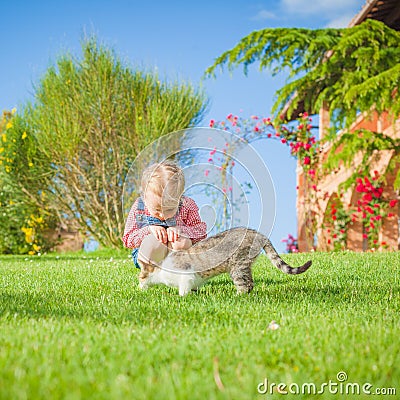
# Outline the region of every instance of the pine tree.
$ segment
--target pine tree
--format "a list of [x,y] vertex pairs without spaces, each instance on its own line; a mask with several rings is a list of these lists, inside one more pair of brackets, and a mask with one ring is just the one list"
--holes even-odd
[[[272,108],[277,123],[281,120],[285,106],[289,104],[286,114],[289,120],[302,102],[305,110],[313,115],[324,105],[328,105],[332,128],[332,132],[346,131],[359,113],[370,113],[374,110],[379,114],[387,111],[391,120],[396,121],[400,115],[400,94],[398,88],[400,80],[400,33],[375,20],[366,20],[361,24],[350,28],[338,29],[269,28],[254,32],[245,37],[233,48],[223,53],[206,71],[206,75],[215,76],[216,69],[226,67],[231,70],[242,64],[246,75],[251,64],[258,62],[260,70],[270,69],[273,75],[286,71],[290,72],[287,82],[276,94],[276,100]],[[341,161],[350,162],[359,150],[364,151],[366,162],[363,166],[368,169],[368,152],[375,150],[389,149],[394,151],[393,163],[400,161],[400,141],[379,135],[375,132],[363,132],[363,140],[357,140],[355,135],[346,134],[338,136],[329,136],[336,147],[348,141],[347,152],[335,153],[333,150],[326,166],[333,168]],[[400,172],[396,185],[400,188]]]

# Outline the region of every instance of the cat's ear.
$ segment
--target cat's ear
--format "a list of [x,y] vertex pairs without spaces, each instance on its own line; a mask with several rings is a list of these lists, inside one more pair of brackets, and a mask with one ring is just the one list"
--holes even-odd
[[141,283],[147,279],[154,271],[154,266],[152,266],[152,265],[139,261],[138,262],[141,268],[140,271],[138,278],[139,279],[139,283]]
[[141,272],[142,272],[148,275],[148,274],[153,273],[156,266],[154,264],[148,263],[145,262],[139,259],[138,261],[139,267],[140,265]]

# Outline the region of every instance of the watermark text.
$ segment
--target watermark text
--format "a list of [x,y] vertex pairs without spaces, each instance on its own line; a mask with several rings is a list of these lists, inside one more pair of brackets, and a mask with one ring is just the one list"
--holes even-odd
[[381,395],[396,396],[397,392],[395,387],[381,388],[383,387],[374,387],[374,385],[368,382],[361,383],[348,381],[347,372],[341,371],[336,376],[335,380],[330,380],[319,384],[312,382],[308,382],[300,384],[296,383],[291,383],[289,384],[281,382],[279,383],[271,382],[266,378],[258,384],[257,389],[258,393],[262,395],[269,395],[278,394],[285,395],[292,394],[313,395],[317,395],[326,393],[342,395]]

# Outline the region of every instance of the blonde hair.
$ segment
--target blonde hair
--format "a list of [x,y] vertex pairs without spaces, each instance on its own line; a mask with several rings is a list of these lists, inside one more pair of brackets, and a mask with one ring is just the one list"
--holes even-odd
[[172,207],[177,206],[184,191],[185,182],[183,170],[173,161],[165,160],[165,161],[151,165],[144,170],[141,181],[141,194],[144,195],[149,192],[158,197],[162,200],[163,206]]

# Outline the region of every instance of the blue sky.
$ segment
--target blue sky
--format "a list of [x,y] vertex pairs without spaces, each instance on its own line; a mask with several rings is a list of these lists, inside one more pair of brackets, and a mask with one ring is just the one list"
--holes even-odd
[[[231,48],[243,37],[253,31],[269,27],[305,27],[310,28],[345,27],[364,4],[366,0],[233,0],[229,1],[207,0],[196,2],[185,1],[87,0],[52,1],[46,0],[29,1],[15,0],[2,5],[3,15],[0,31],[2,39],[0,70],[0,110],[18,108],[33,97],[34,87],[46,70],[61,55],[68,51],[79,56],[81,39],[86,35],[96,35],[99,40],[113,49],[129,65],[158,72],[164,79],[186,81],[202,86],[210,101],[209,110],[202,125],[207,126],[210,119],[223,119],[231,113],[247,117],[251,115],[269,116],[275,91],[284,84],[284,76],[272,77],[269,71],[260,72],[256,66],[251,67],[246,78],[240,68],[231,73],[218,73],[216,79],[201,80],[205,70],[223,52]],[[295,160],[290,157],[286,148],[278,143],[258,141],[257,148],[269,168],[275,187],[277,204],[276,219],[271,238],[280,252],[285,249],[280,240],[289,233],[296,234],[296,218],[295,201],[296,197]]]

